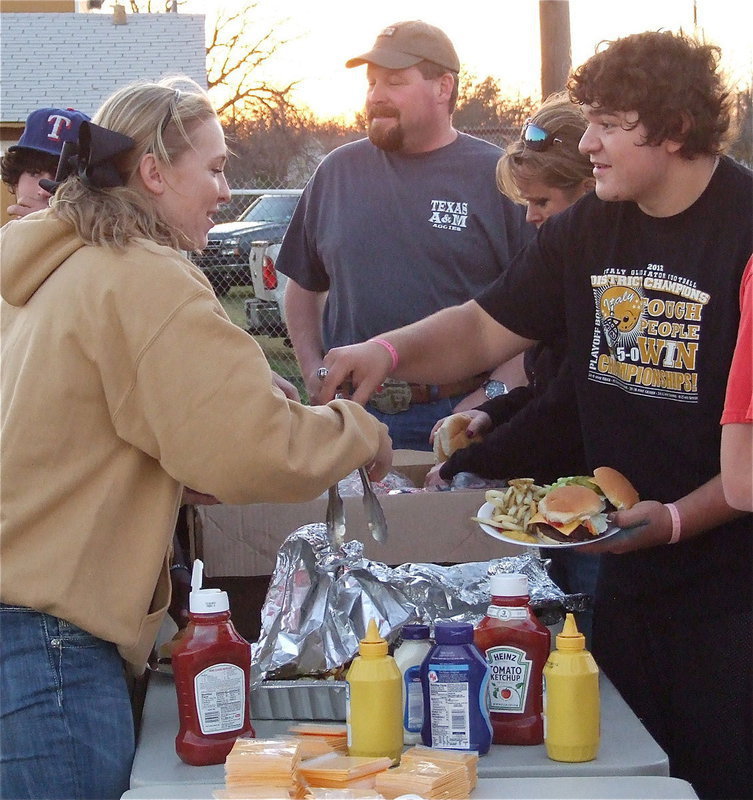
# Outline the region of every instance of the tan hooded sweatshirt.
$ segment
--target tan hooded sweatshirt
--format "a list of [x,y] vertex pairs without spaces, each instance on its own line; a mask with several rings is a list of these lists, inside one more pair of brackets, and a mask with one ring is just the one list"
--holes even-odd
[[0,232],[1,413],[0,470],[0,600],[61,617],[118,646],[125,660],[142,670],[169,602],[168,556],[183,484],[228,503],[293,502],[313,499],[334,482],[377,455],[379,423],[359,405],[341,399],[321,407],[307,407],[289,400],[275,387],[263,352],[249,335],[230,322],[201,272],[174,250],[140,239],[123,252],[84,245],[71,228],[44,211],[6,225]]

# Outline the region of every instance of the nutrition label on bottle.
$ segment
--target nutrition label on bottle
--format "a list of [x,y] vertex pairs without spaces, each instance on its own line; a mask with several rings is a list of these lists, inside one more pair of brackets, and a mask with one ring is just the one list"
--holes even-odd
[[469,696],[468,667],[462,664],[429,664],[428,674],[430,705],[432,746],[461,749],[468,749],[470,744]]
[[207,668],[195,676],[194,683],[198,719],[202,734],[222,733],[242,729],[244,720],[245,686],[245,677],[243,669],[233,664],[221,663]]

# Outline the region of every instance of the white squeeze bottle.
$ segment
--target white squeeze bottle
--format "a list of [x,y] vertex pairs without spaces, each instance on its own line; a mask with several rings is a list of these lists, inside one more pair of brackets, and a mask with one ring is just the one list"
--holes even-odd
[[424,712],[423,691],[419,673],[421,664],[432,647],[432,643],[429,637],[429,626],[418,624],[406,624],[401,631],[402,642],[394,651],[394,659],[400,671],[402,681],[403,739],[405,744],[421,743],[421,734]]

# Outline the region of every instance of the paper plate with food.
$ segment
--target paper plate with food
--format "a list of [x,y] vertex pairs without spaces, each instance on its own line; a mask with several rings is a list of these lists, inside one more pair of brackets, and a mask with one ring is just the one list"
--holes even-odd
[[606,516],[613,511],[631,508],[639,499],[638,494],[627,478],[618,471],[609,467],[598,467],[592,476],[573,476],[560,479],[551,485],[537,486],[531,478],[510,479],[507,488],[486,491],[486,501],[474,519],[489,536],[514,544],[527,546],[574,547],[599,541],[619,533],[622,529],[610,523]]

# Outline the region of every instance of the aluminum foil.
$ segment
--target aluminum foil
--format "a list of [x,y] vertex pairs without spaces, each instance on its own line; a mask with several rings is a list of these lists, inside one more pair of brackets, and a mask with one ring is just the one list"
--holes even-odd
[[266,679],[287,679],[303,676],[333,675],[356,655],[370,619],[375,617],[381,634],[387,641],[395,642],[404,623],[419,622],[430,625],[441,620],[466,621],[475,625],[483,616],[489,603],[489,579],[491,574],[521,572],[528,576],[531,604],[545,624],[552,624],[561,618],[563,610],[582,610],[582,595],[566,595],[548,576],[545,564],[534,547],[517,556],[445,567],[429,563],[408,563],[394,568],[366,558],[362,541],[351,540],[334,550],[329,542],[324,524],[318,523],[301,527],[286,538],[280,549],[261,614],[261,631],[259,639],[252,647],[252,687]]

